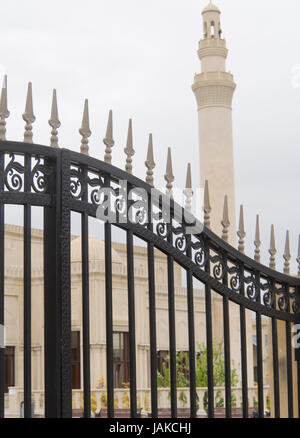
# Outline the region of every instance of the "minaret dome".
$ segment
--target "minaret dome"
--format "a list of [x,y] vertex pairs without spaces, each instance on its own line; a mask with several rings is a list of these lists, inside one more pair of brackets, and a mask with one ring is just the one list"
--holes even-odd
[[221,12],[219,8],[215,6],[211,1],[202,11],[204,28],[204,38],[209,38],[214,39],[221,38],[222,31],[221,28],[220,18]]

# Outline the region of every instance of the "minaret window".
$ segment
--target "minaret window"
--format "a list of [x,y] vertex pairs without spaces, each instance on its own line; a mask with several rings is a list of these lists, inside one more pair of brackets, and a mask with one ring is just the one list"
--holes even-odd
[[215,36],[215,23],[213,22],[211,22],[211,37],[214,38]]

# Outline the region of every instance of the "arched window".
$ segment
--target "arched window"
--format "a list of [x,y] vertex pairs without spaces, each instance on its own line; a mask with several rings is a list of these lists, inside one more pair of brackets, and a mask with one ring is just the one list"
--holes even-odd
[[214,21],[212,21],[210,27],[211,27],[210,32],[212,38],[216,37],[215,36],[215,25]]

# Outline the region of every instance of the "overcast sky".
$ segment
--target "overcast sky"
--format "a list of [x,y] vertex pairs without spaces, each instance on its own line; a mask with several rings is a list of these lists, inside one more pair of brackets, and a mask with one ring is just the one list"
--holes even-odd
[[[47,124],[50,113],[52,88],[57,88],[60,118],[62,123],[59,136],[61,146],[78,151],[80,146],[79,130],[81,122],[84,99],[89,98],[92,135],[90,142],[90,154],[102,159],[104,151],[103,140],[109,109],[113,109],[116,145],[113,152],[113,164],[124,167],[124,150],[129,117],[133,118],[136,155],[134,159],[134,173],[144,178],[145,172],[144,164],[149,133],[153,132],[156,161],[156,185],[162,186],[168,146],[172,147],[176,185],[184,185],[187,161],[192,161],[194,186],[199,186],[198,124],[195,99],[191,90],[194,74],[200,72],[200,62],[197,56],[197,44],[202,35],[202,9],[209,2],[205,0],[84,0],[50,0],[11,0],[1,4],[1,21],[0,74],[8,73],[9,108],[12,113],[8,121],[7,136],[10,140],[22,140],[24,123],[21,116],[24,111],[27,82],[33,81],[34,108],[37,119],[34,129],[34,142],[49,145],[50,129]],[[299,187],[300,175],[300,88],[292,68],[300,70],[300,0],[291,0],[287,3],[279,0],[215,0],[222,11],[222,27],[229,51],[227,67],[234,75],[237,86],[233,103],[234,143],[237,205],[244,203],[249,255],[253,253],[255,215],[259,213],[261,217],[263,252],[267,253],[271,223],[275,223],[279,253],[279,266],[282,267],[283,244],[286,228],[291,231],[293,258],[295,258],[298,235],[300,231],[298,216],[300,211]]]

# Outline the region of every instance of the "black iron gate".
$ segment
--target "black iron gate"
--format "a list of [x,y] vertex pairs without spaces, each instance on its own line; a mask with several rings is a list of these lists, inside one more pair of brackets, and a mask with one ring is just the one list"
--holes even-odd
[[[285,337],[288,413],[293,418],[296,405],[300,409],[298,385],[300,356],[296,353],[298,376],[293,373],[294,353],[292,347],[292,326],[299,321],[299,297],[300,279],[281,274],[259,264],[237,251],[207,229],[167,197],[152,190],[148,184],[117,168],[93,158],[67,150],[23,143],[1,141],[0,146],[0,324],[4,326],[5,285],[4,232],[4,208],[6,204],[23,205],[24,227],[24,416],[30,418],[32,389],[31,374],[31,207],[38,206],[44,208],[44,328],[45,350],[45,417],[72,417],[71,293],[70,230],[71,211],[81,214],[82,256],[82,307],[83,335],[84,417],[91,415],[90,346],[88,218],[108,214],[116,219],[113,225],[110,220],[105,223],[105,270],[106,308],[102,310],[106,320],[107,402],[108,416],[112,418],[114,414],[113,357],[112,225],[119,227],[126,231],[127,249],[128,308],[130,358],[130,403],[131,417],[137,417],[136,347],[133,235],[146,242],[148,258],[151,391],[151,414],[154,419],[158,416],[156,309],[156,289],[154,262],[154,248],[158,249],[167,255],[170,364],[170,383],[171,417],[176,418],[178,414],[177,405],[176,342],[174,263],[179,264],[185,271],[187,286],[188,329],[189,347],[190,417],[197,417],[196,359],[193,279],[202,282],[205,292],[207,367],[208,384],[207,393],[207,416],[215,416],[213,366],[213,348],[211,295],[213,291],[222,297],[225,363],[225,413],[228,418],[232,416],[230,336],[230,301],[239,306],[240,316],[242,407],[243,417],[249,417],[248,400],[247,331],[245,313],[247,309],[256,315],[258,415],[264,418],[265,411],[263,391],[262,330],[262,318],[266,316],[272,319],[273,416],[280,417],[280,390],[277,323],[282,320],[285,325]],[[0,418],[4,417],[5,406],[4,383],[4,350],[0,348]],[[198,231],[194,234],[187,231],[191,226]],[[169,217],[165,205],[170,205]],[[134,196],[127,196],[133,190]],[[103,198],[99,190],[103,190]]]

